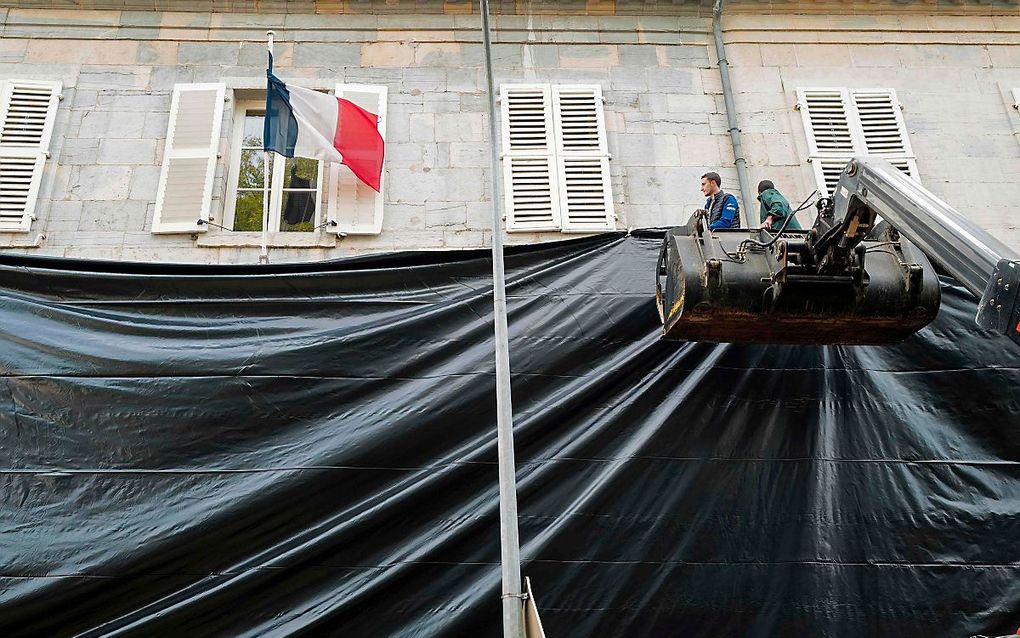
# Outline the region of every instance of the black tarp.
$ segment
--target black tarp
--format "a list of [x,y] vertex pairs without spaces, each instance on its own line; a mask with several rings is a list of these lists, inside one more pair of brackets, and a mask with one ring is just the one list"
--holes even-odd
[[[0,636],[203,636],[207,635],[496,636],[500,630],[491,276],[488,251],[382,255],[323,263],[256,267],[143,265],[2,256],[0,274]],[[1020,381],[1015,346],[973,326],[974,299],[945,279],[942,311],[933,325],[897,347],[766,347],[660,342],[652,295],[658,236],[616,234],[509,250],[507,264],[522,553],[549,636],[950,636],[1013,632],[1020,623]]]

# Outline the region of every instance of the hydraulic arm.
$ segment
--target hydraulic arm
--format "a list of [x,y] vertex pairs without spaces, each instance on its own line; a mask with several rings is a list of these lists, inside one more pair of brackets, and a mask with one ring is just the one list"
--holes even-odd
[[886,161],[875,157],[856,158],[847,166],[840,180],[835,201],[837,217],[852,217],[856,208],[863,206],[874,211],[928,255],[932,261],[957,280],[980,300],[975,320],[980,327],[995,329],[1020,344],[1020,318],[1017,291],[1020,286],[1020,252],[1008,247],[985,230],[906,176]]

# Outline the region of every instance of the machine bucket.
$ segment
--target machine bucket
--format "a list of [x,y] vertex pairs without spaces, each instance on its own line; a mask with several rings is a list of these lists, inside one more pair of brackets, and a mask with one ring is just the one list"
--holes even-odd
[[896,344],[932,322],[940,304],[939,280],[925,255],[904,239],[862,242],[854,255],[864,267],[851,265],[833,274],[811,262],[810,251],[805,249],[809,231],[786,232],[772,247],[746,249],[749,239],[758,240],[758,231],[732,230],[699,233],[691,226],[667,230],[657,265],[656,299],[663,326],[662,337],[670,340],[832,345]]

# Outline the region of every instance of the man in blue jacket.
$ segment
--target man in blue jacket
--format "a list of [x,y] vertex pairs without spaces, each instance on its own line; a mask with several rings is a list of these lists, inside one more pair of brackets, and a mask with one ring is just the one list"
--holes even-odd
[[706,197],[705,209],[709,214],[709,226],[711,230],[734,228],[740,228],[739,208],[735,196],[721,190],[721,176],[715,172],[708,172],[701,177],[701,189]]

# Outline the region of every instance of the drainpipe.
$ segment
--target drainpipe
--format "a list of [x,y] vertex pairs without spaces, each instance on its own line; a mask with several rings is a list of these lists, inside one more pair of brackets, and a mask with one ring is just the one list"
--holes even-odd
[[737,125],[735,108],[732,89],[721,29],[721,20],[724,0],[715,0],[713,12],[713,22],[715,45],[717,53],[726,113],[742,199],[742,212],[743,224],[745,228],[757,227],[757,223],[752,224],[751,208],[757,200],[752,196],[743,151],[740,130]]

